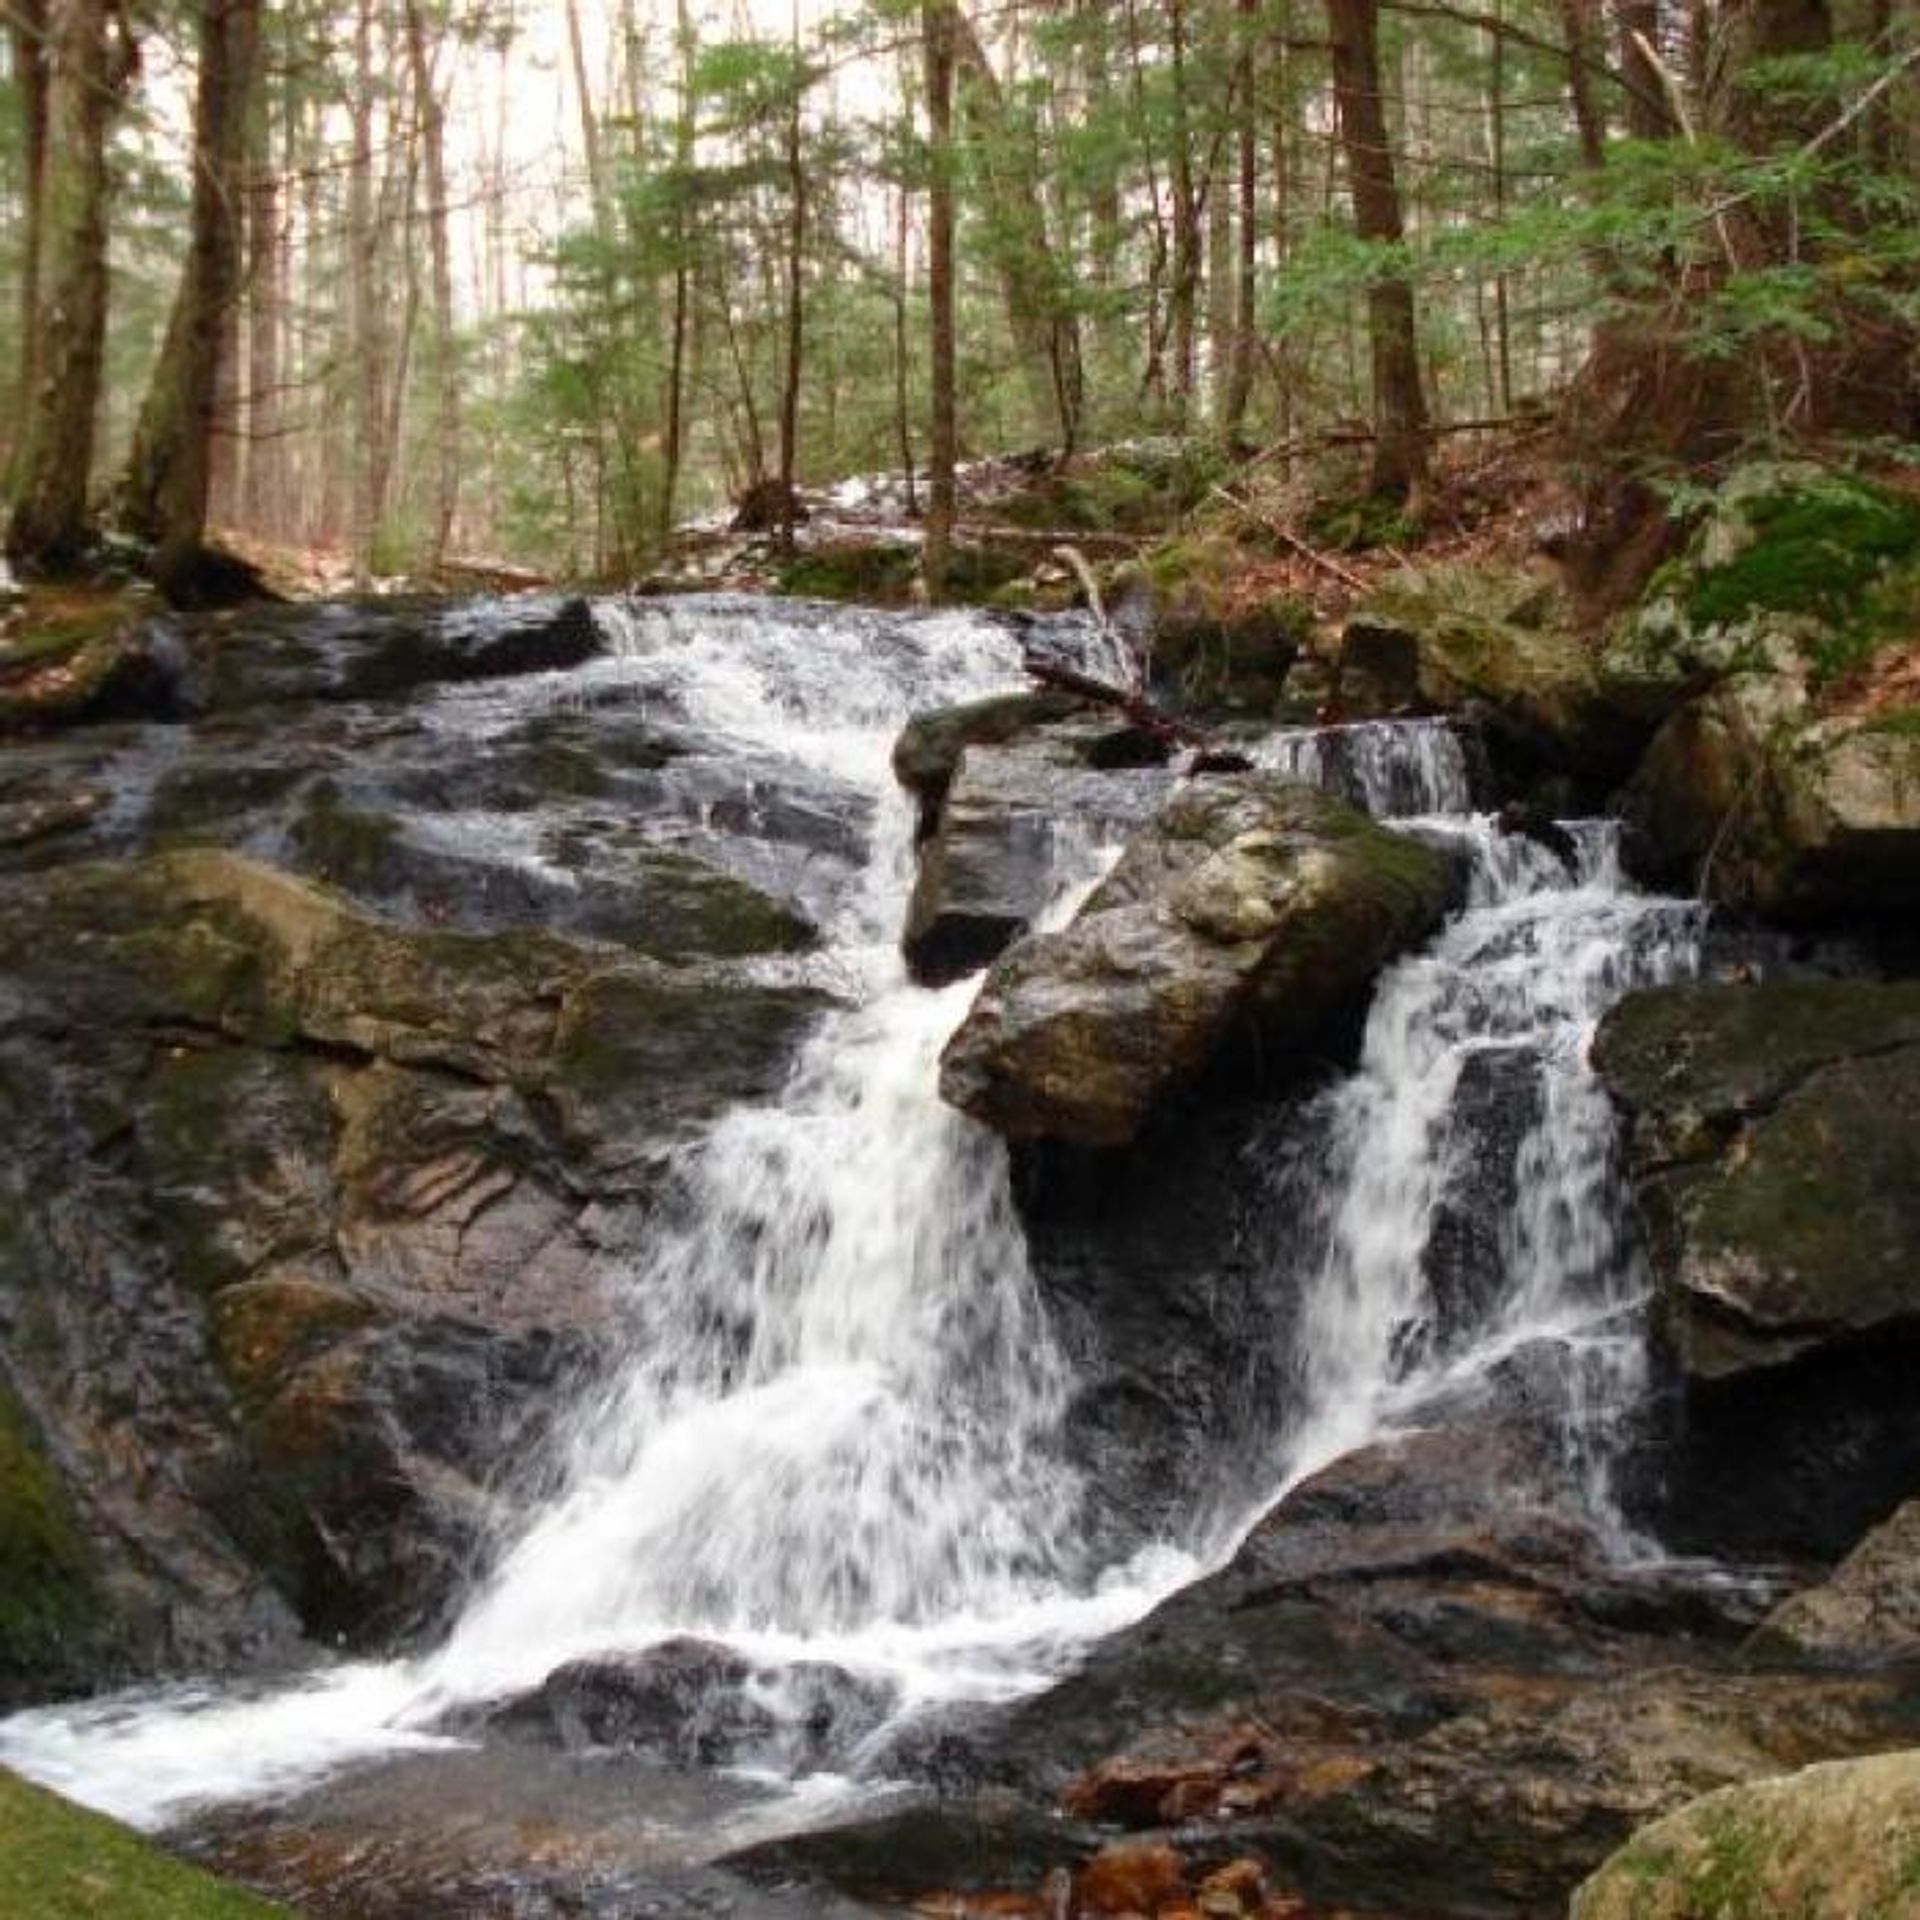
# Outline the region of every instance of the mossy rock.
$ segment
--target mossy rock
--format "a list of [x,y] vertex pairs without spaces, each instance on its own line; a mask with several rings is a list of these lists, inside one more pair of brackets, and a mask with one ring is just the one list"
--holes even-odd
[[1399,571],[1377,584],[1349,617],[1341,642],[1339,692],[1342,703],[1358,713],[1379,708],[1472,709],[1484,719],[1492,736],[1529,756],[1587,774],[1617,778],[1631,767],[1648,729],[1611,699],[1555,576],[1533,568],[1491,563],[1441,563],[1424,569]]
[[1573,1898],[1569,1920],[1910,1920],[1920,1909],[1920,1752],[1898,1752],[1811,1766],[1790,1775],[1723,1788],[1689,1804],[1639,1832],[1584,1883]]
[[1153,606],[1152,666],[1159,693],[1172,705],[1189,712],[1271,715],[1282,701],[1288,672],[1314,631],[1312,609],[1291,595],[1248,593],[1244,584],[1250,558],[1236,542],[1221,534],[1204,534],[1160,544],[1113,583],[1116,598],[1137,581],[1145,586]]
[[[80,1671],[87,1656],[96,1651],[104,1620],[89,1551],[61,1478],[42,1449],[26,1409],[4,1383],[0,1381],[0,1699],[14,1691],[14,1682],[29,1678],[44,1687],[49,1677]],[[4,1849],[0,1847],[0,1889],[5,1885]]]
[[1602,668],[1618,696],[1656,714],[1736,673],[1785,676],[1812,694],[1888,647],[1920,634],[1920,501],[1862,477],[1800,463],[1750,465],[1731,476],[1685,550],[1655,575],[1638,608],[1615,624]]
[[822,545],[806,550],[785,565],[778,578],[780,592],[797,597],[858,604],[897,606],[910,602],[921,569],[919,548],[899,543],[871,541]]
[[157,608],[146,593],[125,592],[103,595],[34,596],[13,631],[0,644],[0,735],[62,726],[159,702],[163,691],[155,664],[144,642],[144,629]]
[[264,1920],[287,1910],[173,1857],[131,1829],[0,1769],[0,1910],[24,1920],[220,1920]]

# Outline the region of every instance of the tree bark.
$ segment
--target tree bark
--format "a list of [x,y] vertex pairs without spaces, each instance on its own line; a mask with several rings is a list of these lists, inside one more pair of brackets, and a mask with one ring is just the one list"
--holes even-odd
[[778,551],[790,557],[794,550],[799,409],[804,353],[804,276],[808,207],[808,192],[802,140],[802,110],[806,81],[800,46],[800,15],[795,0],[791,40],[794,67],[785,146],[788,195],[785,371],[780,415]]
[[22,197],[20,233],[18,377],[9,431],[10,465],[17,463],[21,449],[19,431],[34,396],[48,109],[47,0],[12,0],[7,16],[12,73],[20,104]]
[[[1378,0],[1328,0],[1336,113],[1357,234],[1366,241],[1397,248],[1404,238],[1404,225],[1384,107],[1378,46]],[[1428,416],[1419,355],[1415,305],[1412,284],[1398,270],[1385,269],[1372,281],[1367,298],[1375,435],[1369,489],[1382,498],[1404,499],[1425,482]]]
[[435,483],[425,560],[430,570],[438,570],[447,553],[458,508],[461,428],[445,150],[445,105],[436,87],[422,0],[406,0],[406,24],[410,64],[418,107],[426,188],[434,351]]
[[1230,361],[1220,420],[1222,436],[1230,442],[1239,436],[1253,388],[1258,318],[1258,108],[1255,47],[1260,0],[1238,0],[1240,42],[1236,62],[1238,95],[1236,172],[1237,186],[1236,284]]
[[106,135],[123,79],[109,48],[107,0],[49,0],[46,15],[46,136],[42,180],[34,386],[26,411],[6,546],[9,556],[23,571],[58,572],[79,564],[89,543],[88,496],[102,377],[108,297]]
[[208,0],[199,11],[199,71],[196,97],[189,255],[135,434],[122,496],[122,513],[129,530],[155,543],[154,575],[169,590],[186,591],[204,540],[212,476],[212,452],[222,350],[235,338],[229,321],[239,284],[248,114],[259,35],[259,0]]
[[957,0],[923,0],[922,19],[929,128],[929,211],[928,216],[931,404],[928,502],[924,528],[923,570],[928,595],[937,602],[944,594],[956,508],[957,435],[954,252],[955,233],[953,109]]

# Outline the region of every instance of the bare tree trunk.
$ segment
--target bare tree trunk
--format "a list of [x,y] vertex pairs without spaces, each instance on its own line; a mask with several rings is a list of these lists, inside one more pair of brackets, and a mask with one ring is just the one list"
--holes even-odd
[[954,257],[955,230],[953,105],[956,25],[955,0],[923,0],[922,14],[930,145],[929,212],[928,216],[931,412],[928,501],[923,558],[925,583],[930,597],[937,600],[944,594],[956,508],[957,429]]
[[[1405,234],[1385,114],[1378,46],[1378,0],[1328,0],[1335,98],[1341,145],[1345,156],[1356,231],[1362,240],[1397,249]],[[1369,489],[1383,498],[1405,498],[1425,483],[1428,416],[1420,363],[1412,284],[1396,269],[1386,269],[1375,278],[1368,291],[1368,326],[1371,348],[1374,443]]]
[[22,215],[20,228],[18,377],[8,434],[11,467],[21,453],[20,427],[35,396],[35,369],[39,323],[39,294],[48,120],[47,0],[13,0],[6,11],[12,72],[20,103],[22,190]]
[[791,47],[794,65],[785,147],[788,197],[785,373],[780,414],[778,551],[790,557],[794,550],[798,424],[804,350],[804,275],[808,206],[808,192],[802,143],[802,110],[805,82],[800,43],[800,13],[797,0],[792,14]]
[[347,454],[351,475],[349,542],[354,585],[363,590],[371,583],[373,550],[377,531],[379,400],[378,368],[373,338],[377,322],[374,306],[374,255],[377,244],[373,198],[373,0],[357,0],[355,13],[348,197],[349,308],[348,347],[353,443]]
[[247,201],[248,220],[246,429],[241,518],[248,527],[268,535],[280,531],[282,458],[280,329],[282,276],[287,234],[278,178],[272,158],[272,125],[262,89],[257,89]]
[[1598,0],[1560,0],[1563,31],[1567,51],[1569,103],[1572,111],[1583,165],[1592,171],[1603,167],[1605,151],[1605,123],[1594,96],[1594,69],[1599,57]]
[[25,570],[56,572],[80,563],[88,542],[88,494],[102,375],[108,298],[106,133],[125,78],[109,50],[106,0],[49,0],[46,16],[46,139],[42,180],[34,388],[27,406],[6,543],[8,555]]
[[199,51],[189,255],[135,435],[122,497],[122,513],[129,529],[155,543],[154,575],[171,593],[191,595],[194,570],[203,546],[212,482],[212,453],[221,353],[234,339],[230,324],[239,276],[248,110],[259,35],[259,0],[209,0],[199,11]]
[[1201,268],[1200,208],[1194,172],[1188,93],[1185,0],[1167,0],[1173,95],[1172,148],[1172,280],[1169,309],[1172,347],[1171,396],[1178,425],[1185,426],[1189,420],[1195,385],[1197,292]]
[[1258,101],[1255,42],[1261,0],[1239,0],[1237,28],[1240,36],[1236,64],[1238,93],[1236,170],[1237,186],[1237,240],[1235,300],[1230,362],[1220,424],[1223,437],[1230,441],[1239,436],[1250,400],[1254,379],[1258,322]]
[[445,148],[445,108],[435,83],[422,0],[406,0],[406,23],[410,63],[418,108],[426,182],[435,379],[435,485],[425,558],[429,570],[438,570],[450,545],[459,500],[461,427]]
[[908,320],[910,215],[908,186],[903,176],[898,192],[895,228],[895,269],[893,293],[894,324],[893,355],[895,429],[906,490],[906,511],[911,518],[919,513],[909,401],[909,341]]
[[680,56],[679,100],[675,129],[675,159],[679,175],[675,197],[675,248],[661,492],[658,531],[663,544],[672,536],[678,480],[684,456],[686,361],[692,283],[691,236],[688,207],[695,142],[694,66],[697,42],[690,0],[677,0],[677,34]]

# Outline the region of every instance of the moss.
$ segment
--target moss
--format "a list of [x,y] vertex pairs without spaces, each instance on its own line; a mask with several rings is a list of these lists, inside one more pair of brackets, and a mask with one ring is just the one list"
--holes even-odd
[[919,553],[915,547],[886,543],[845,544],[813,549],[796,556],[780,573],[779,588],[784,594],[832,601],[894,605],[909,601],[919,574]]
[[[0,1677],[62,1669],[96,1637],[101,1615],[87,1548],[59,1477],[38,1444],[25,1409],[7,1386],[0,1385]],[[33,1909],[9,1907],[0,1899],[0,1910],[25,1912]],[[0,1888],[4,1887],[4,1866],[0,1864]]]
[[253,1894],[172,1857],[130,1829],[0,1770],[0,1912],[41,1920],[201,1920],[256,1920],[285,1911]]
[[1417,522],[1401,507],[1377,496],[1363,495],[1328,499],[1317,504],[1306,519],[1307,537],[1317,546],[1355,553],[1385,546],[1405,546],[1418,541],[1422,532]]
[[1879,714],[1866,723],[1865,731],[1888,734],[1903,738],[1920,738],[1920,707],[1902,707]]

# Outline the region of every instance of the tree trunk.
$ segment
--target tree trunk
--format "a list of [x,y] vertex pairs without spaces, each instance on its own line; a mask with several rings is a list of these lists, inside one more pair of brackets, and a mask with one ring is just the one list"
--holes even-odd
[[953,107],[957,0],[923,0],[922,15],[930,146],[929,212],[928,217],[931,405],[928,503],[924,529],[923,569],[928,595],[937,602],[944,594],[956,506],[957,433],[954,256],[955,228]]
[[102,374],[108,295],[106,134],[122,81],[109,50],[107,0],[49,0],[46,15],[47,90],[44,164],[40,171],[39,290],[35,324],[34,387],[26,411],[6,546],[9,555],[23,570],[54,573],[80,563],[88,542],[88,493]]
[[802,138],[802,108],[806,83],[800,48],[800,15],[795,1],[791,35],[794,64],[785,146],[788,196],[785,370],[780,418],[778,551],[790,557],[794,550],[798,425],[804,350],[804,273],[808,202]]
[[1009,326],[1041,410],[1053,412],[1062,449],[1070,452],[1077,442],[1084,401],[1083,357],[1078,316],[1068,277],[1061,272],[1048,232],[1036,158],[1012,122],[1003,91],[977,35],[954,0],[943,7],[952,37],[957,99],[974,138],[985,190],[992,198],[994,219],[987,224],[987,247],[1001,278]]
[[20,104],[22,208],[19,238],[19,321],[18,375],[8,436],[11,467],[21,452],[20,428],[34,397],[48,107],[47,0],[13,0],[7,15],[12,73]]
[[222,348],[234,338],[229,322],[239,280],[249,99],[258,45],[260,0],[209,0],[199,11],[199,61],[194,130],[194,161],[188,258],[134,438],[122,499],[123,518],[131,531],[155,543],[154,575],[169,591],[187,592],[204,541],[212,474],[212,447]]
[[[1383,247],[1398,247],[1405,235],[1385,112],[1378,47],[1378,0],[1328,0],[1336,113],[1358,236]],[[1371,355],[1374,440],[1369,489],[1382,498],[1404,499],[1425,483],[1428,416],[1420,364],[1413,288],[1403,274],[1389,267],[1372,280],[1367,299]]]
[[428,569],[437,571],[446,556],[458,507],[461,429],[445,151],[445,108],[435,83],[422,0],[407,0],[406,23],[410,64],[418,106],[428,204],[426,210],[429,244],[435,387],[435,484],[425,559]]
[[281,386],[285,377],[280,356],[280,326],[287,220],[272,156],[272,125],[262,90],[256,88],[251,167],[247,198],[248,230],[247,403],[242,521],[257,532],[276,534],[282,526]]
[[355,13],[348,197],[349,306],[347,348],[352,443],[345,451],[350,475],[349,548],[354,585],[363,591],[370,584],[378,518],[380,391],[374,299],[375,252],[378,242],[373,203],[373,0],[357,0]]
[[678,479],[684,455],[686,363],[692,280],[691,233],[688,204],[695,147],[694,65],[697,41],[690,0],[677,0],[677,37],[680,56],[679,97],[674,140],[676,174],[674,226],[675,252],[658,533],[664,547],[673,531]]
[[1255,43],[1261,0],[1238,0],[1240,43],[1237,50],[1237,275],[1230,363],[1220,422],[1223,438],[1232,442],[1241,431],[1253,387],[1258,320],[1258,93],[1256,85]]
[[1657,55],[1661,40],[1660,0],[1616,0],[1616,21],[1619,44],[1619,64],[1626,95],[1626,118],[1629,135],[1639,139],[1663,139],[1671,136],[1676,129]]

